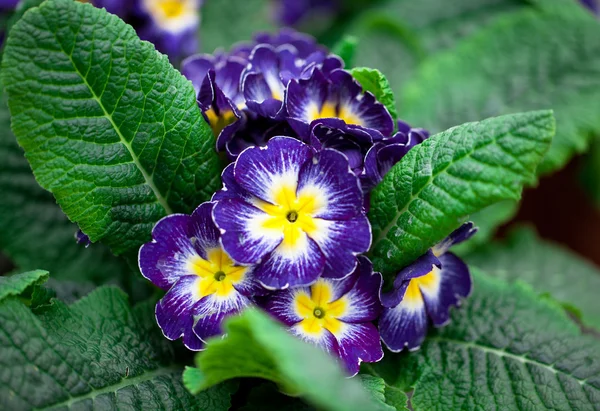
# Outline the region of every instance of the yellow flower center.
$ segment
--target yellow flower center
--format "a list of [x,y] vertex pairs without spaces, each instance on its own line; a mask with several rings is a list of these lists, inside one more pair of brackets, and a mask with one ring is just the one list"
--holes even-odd
[[290,249],[295,247],[303,237],[304,233],[312,237],[316,232],[322,220],[313,216],[324,204],[324,199],[317,189],[313,187],[307,187],[297,194],[297,182],[293,183],[282,181],[278,184],[273,184],[277,188],[272,192],[273,204],[258,200],[254,204],[269,216],[262,221],[261,229],[268,230],[272,230],[276,232],[283,232],[283,237],[282,246]]
[[310,295],[303,291],[298,292],[295,296],[294,307],[297,314],[304,319],[298,324],[306,334],[318,335],[325,329],[334,334],[339,333],[342,328],[343,324],[339,319],[348,309],[349,304],[345,296],[332,302],[333,293],[331,286],[327,281],[320,279],[310,288]]
[[198,292],[198,298],[202,298],[209,295],[215,294],[220,297],[226,297],[235,291],[234,284],[241,282],[244,278],[247,271],[247,267],[237,266],[225,252],[218,246],[207,251],[207,260],[197,255],[189,261],[189,271],[200,277]]
[[319,110],[318,105],[313,105],[309,111],[309,123],[316,119],[325,118],[338,118],[342,120],[347,124],[359,125],[363,125],[363,123],[359,116],[352,112],[352,110],[342,104],[337,104],[333,102],[326,101]]
[[220,112],[220,115],[217,115],[214,109],[212,108],[204,112],[206,116],[216,138],[224,128],[229,125],[236,121],[236,117],[233,111],[229,110]]

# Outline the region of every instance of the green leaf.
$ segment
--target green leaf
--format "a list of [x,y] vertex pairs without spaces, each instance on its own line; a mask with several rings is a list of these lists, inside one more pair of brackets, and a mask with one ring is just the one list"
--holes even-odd
[[472,266],[476,266],[491,275],[510,281],[520,281],[528,283],[536,292],[549,294],[554,298],[564,304],[575,307],[582,315],[582,322],[586,325],[600,329],[600,304],[598,304],[598,292],[600,288],[600,270],[590,262],[563,247],[540,239],[531,228],[522,228],[511,233],[507,240],[503,243],[497,242],[491,243],[478,249],[466,257],[467,262]]
[[376,270],[386,274],[393,274],[417,258],[459,226],[469,215],[501,200],[518,199],[524,184],[532,184],[535,180],[535,170],[547,149],[554,131],[554,119],[551,111],[540,111],[503,116],[458,126],[436,135],[410,150],[406,156],[388,173],[381,184],[373,191],[369,216],[373,229],[373,241],[372,254]]
[[119,409],[128,410],[151,409],[227,410],[230,406],[229,392],[224,392],[222,387],[216,387],[195,397],[188,393],[181,382],[181,368],[174,363],[172,348],[160,333],[154,321],[152,303],[131,311],[124,293],[117,289],[108,287],[98,289],[85,298],[69,306],[57,300],[38,317],[16,299],[6,299],[0,303],[0,373],[0,396],[6,409]]
[[12,128],[30,163],[41,186],[52,192],[69,219],[76,222],[92,241],[102,240],[118,255],[149,240],[151,228],[158,219],[172,212],[190,212],[218,188],[220,169],[212,134],[197,105],[193,86],[149,43],[140,41],[131,27],[103,10],[71,0],[53,0],[27,12],[14,26],[9,35],[2,64],[2,73],[12,115]]
[[342,38],[341,40],[336,43],[332,50],[332,53],[337,55],[342,58],[344,62],[347,69],[353,67],[354,57],[356,50],[357,45],[359,40],[355,36],[347,35]]
[[372,395],[375,400],[380,403],[383,409],[394,411],[408,411],[407,405],[408,399],[407,395],[402,391],[394,387],[387,384],[383,378],[367,374],[361,374],[360,377],[363,384]]
[[202,48],[204,52],[211,53],[218,48],[229,48],[236,43],[251,40],[256,32],[275,31],[277,27],[272,19],[272,3],[268,0],[206,0],[202,7],[202,23],[199,31]]
[[411,123],[435,132],[462,122],[519,111],[552,108],[555,112],[557,123],[556,136],[550,149],[539,168],[539,173],[548,173],[560,168],[575,154],[585,151],[592,133],[600,131],[600,41],[600,23],[590,16],[579,13],[558,13],[534,12],[529,10],[505,16],[458,45],[454,50],[438,54],[422,65],[414,79],[407,85],[402,96],[403,114]]
[[350,72],[355,79],[360,83],[363,88],[363,90],[371,92],[379,102],[386,106],[395,122],[397,118],[396,105],[394,94],[390,87],[388,80],[379,70],[362,67],[350,69]]
[[410,402],[415,411],[438,409],[443,410],[479,410],[484,409],[521,410],[553,409],[558,410],[595,409],[600,399],[600,342],[582,334],[576,325],[570,321],[560,306],[548,299],[541,299],[530,288],[519,284],[511,285],[474,270],[474,293],[460,309],[453,310],[451,325],[431,332],[420,350],[412,353],[388,354],[382,362],[372,366],[374,371],[385,373],[388,383],[394,385],[398,381],[399,388],[407,390],[406,382],[411,380],[414,392]]
[[52,278],[62,280],[67,279],[90,284],[100,284],[108,282],[121,283],[126,273],[130,272],[125,262],[114,256],[103,244],[96,244],[87,248],[76,243],[74,236],[78,228],[68,220],[57,204],[52,195],[39,186],[23,153],[10,129],[10,116],[4,98],[0,94],[0,193],[0,251],[8,256],[20,270],[31,270],[41,267],[55,273]]
[[49,275],[48,271],[38,270],[21,273],[8,276],[0,276],[0,302],[10,296],[18,296],[24,292],[30,286],[42,284],[48,280]]
[[248,309],[241,315],[227,320],[223,326],[227,337],[211,339],[206,345],[206,350],[198,354],[196,358],[198,370],[187,369],[184,375],[186,386],[193,394],[229,379],[241,377],[255,377],[269,380],[279,385],[284,392],[302,396],[305,400],[320,408],[328,410],[369,410],[378,408],[356,379],[347,379],[338,364],[318,348],[301,341],[285,331],[280,325],[263,313],[255,309]]

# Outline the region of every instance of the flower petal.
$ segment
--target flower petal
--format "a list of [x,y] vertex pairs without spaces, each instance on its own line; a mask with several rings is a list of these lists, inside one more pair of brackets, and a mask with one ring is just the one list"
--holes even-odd
[[274,292],[267,297],[262,305],[266,311],[283,323],[288,326],[292,326],[302,320],[304,318],[296,311],[296,297],[298,293],[303,293],[310,296],[310,289],[306,287],[300,287],[298,288],[290,289]]
[[251,147],[242,152],[235,163],[234,176],[239,185],[247,191],[265,201],[275,204],[275,194],[282,184],[296,186],[300,169],[303,164],[310,159],[312,154],[310,148],[305,144],[293,138],[287,137],[273,137],[265,147]]
[[315,69],[310,78],[306,79],[293,80],[289,82],[285,99],[285,104],[289,117],[288,121],[290,125],[300,136],[305,138],[309,136],[309,125],[314,118],[315,113],[319,113],[327,97],[328,89],[328,84],[327,80],[320,70]]
[[425,254],[420,257],[414,262],[400,271],[397,275],[394,281],[393,290],[388,293],[381,294],[381,301],[384,307],[393,307],[399,304],[403,297],[408,284],[407,280],[414,278],[421,277],[431,272],[434,266],[440,267],[442,262],[435,256],[431,250],[428,250]]
[[361,324],[344,324],[340,332],[336,336],[339,347],[339,355],[351,376],[357,375],[361,362],[376,362],[381,360],[384,355],[380,340],[380,336],[375,326],[371,323],[363,323]]
[[290,246],[282,243],[260,263],[256,267],[254,272],[257,280],[267,289],[284,289],[288,287],[306,286],[316,281],[323,271],[325,264],[325,258],[316,243],[303,232],[300,230],[300,236],[294,245]]
[[187,276],[179,278],[179,280],[156,305],[156,319],[158,324],[166,338],[171,340],[175,340],[183,336],[184,338],[183,342],[190,350],[200,350],[203,346],[202,342],[193,331],[194,313],[199,302],[198,301],[195,290],[198,286],[198,277],[194,276]]
[[420,289],[424,299],[427,312],[432,321],[435,326],[443,326],[449,322],[449,311],[451,306],[459,305],[462,298],[466,298],[471,293],[472,283],[468,267],[462,260],[452,253],[446,253],[440,257],[441,265],[441,270],[435,270],[435,275],[439,276],[438,281],[428,283],[428,286],[420,285]]
[[380,273],[373,272],[372,264],[365,256],[358,256],[359,263],[356,272],[358,274],[356,282],[345,296],[348,303],[348,307],[345,313],[337,318],[346,323],[355,323],[371,321],[375,320],[381,312],[382,308],[378,298],[383,280]]
[[410,350],[417,349],[423,342],[427,333],[428,323],[428,319],[423,298],[415,298],[413,299],[405,299],[399,304],[392,308],[385,308],[379,318],[378,325],[381,338],[385,345],[393,352],[397,352],[402,351],[406,346]]
[[221,231],[221,242],[225,251],[229,254],[234,261],[241,264],[253,264],[258,262],[266,255],[275,249],[283,239],[283,231],[265,228],[264,224],[271,216],[243,200],[239,199],[227,199],[216,203],[213,212],[213,218],[217,226]]
[[199,54],[188,57],[181,63],[181,72],[187,79],[191,81],[197,94],[198,94],[201,85],[207,74],[210,69],[214,69],[215,65],[215,60],[214,56],[206,54]]
[[212,219],[212,213],[215,203],[206,202],[197,207],[195,211],[192,213],[187,230],[187,236],[190,240],[201,257],[206,260],[207,258],[206,250],[208,250],[219,246],[220,233]]
[[306,342],[311,343],[319,347],[325,351],[335,356],[337,356],[339,352],[339,346],[337,340],[327,329],[323,328],[319,334],[309,334],[303,331],[303,327],[298,324],[290,327],[290,332],[298,337],[302,340]]
[[223,171],[221,177],[223,184],[223,188],[214,194],[213,193],[212,201],[220,201],[226,199],[238,198],[239,199],[245,199],[249,197],[248,193],[243,190],[235,180],[233,172],[234,168],[234,163],[230,163]]
[[473,222],[467,222],[460,227],[454,231],[445,239],[434,247],[433,248],[433,253],[438,256],[440,256],[445,253],[448,249],[454,245],[465,241],[475,235],[478,229],[475,227]]
[[224,319],[239,312],[251,303],[250,299],[233,290],[230,295],[226,297],[221,297],[216,294],[212,294],[203,298],[195,307],[195,317],[198,319],[193,328],[194,332],[202,341],[206,341],[208,338],[222,334],[222,323]]
[[180,214],[172,214],[161,219],[154,227],[152,233],[153,241],[145,244],[140,248],[138,262],[142,275],[162,289],[167,290],[176,283],[180,277],[192,274],[188,268],[189,260],[198,254],[188,235],[188,228],[191,221],[191,216]]
[[329,220],[344,220],[354,217],[362,211],[362,201],[363,197],[359,181],[350,168],[347,158],[337,150],[326,149],[314,156],[313,160],[305,163],[300,170],[297,193],[299,197],[305,192],[313,193],[321,198],[321,206],[312,212],[314,217]]
[[337,221],[317,220],[317,229],[311,232],[311,238],[318,244],[320,249],[326,258],[326,264],[323,276],[330,278],[343,278],[348,275],[356,268],[357,262],[356,255],[366,252],[369,248],[371,243],[371,229],[370,224],[367,218],[363,213],[356,217],[348,220]]

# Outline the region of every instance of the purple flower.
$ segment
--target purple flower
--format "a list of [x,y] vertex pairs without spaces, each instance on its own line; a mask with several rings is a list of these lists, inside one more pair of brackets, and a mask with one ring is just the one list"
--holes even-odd
[[384,358],[379,335],[376,328],[371,322],[375,320],[381,311],[378,295],[382,282],[381,274],[373,272],[372,265],[367,258],[361,256],[357,267],[351,275],[341,280],[320,278],[311,287],[301,287],[277,292],[268,297],[264,305],[267,311],[290,328],[291,332],[303,340],[318,345],[331,354],[341,358],[350,375],[358,374],[360,362],[376,362]]
[[245,61],[236,57],[226,57],[216,58],[210,55],[195,55],[185,60],[182,64],[182,72],[193,84],[197,92],[197,98],[199,106],[217,138],[217,150],[222,151],[235,132],[242,126],[243,115],[242,111],[245,107],[245,102],[240,87],[241,74],[245,67]]
[[472,285],[470,274],[468,268],[464,262],[454,254],[446,252],[451,246],[469,239],[477,231],[471,223],[466,223],[412,264],[399,272],[394,282],[393,291],[382,295],[381,299],[384,309],[379,319],[379,329],[383,342],[393,352],[401,351],[406,347],[410,350],[418,349],[424,340],[430,322],[437,327],[443,326],[449,322],[449,311],[451,306],[460,304],[461,299],[467,297],[470,293]]
[[84,246],[86,248],[88,248],[91,244],[90,238],[79,229],[75,234],[75,238],[77,243]]
[[258,44],[267,44],[277,48],[286,45],[290,45],[294,47],[297,52],[297,56],[302,59],[306,59],[310,56],[320,52],[324,57],[327,53],[327,49],[317,43],[315,39],[311,36],[303,33],[301,33],[289,28],[283,28],[278,32],[273,34],[269,33],[259,33],[254,36],[255,45]]
[[383,140],[372,145],[366,155],[364,161],[364,168],[361,174],[361,181],[363,189],[366,193],[369,192],[383,180],[383,178],[396,163],[400,161],[405,154],[413,147],[421,143],[430,136],[427,130],[416,128],[411,128],[406,122],[398,121],[398,131],[392,138]]
[[582,5],[587,8],[595,14],[597,15],[600,14],[600,3],[596,0],[579,0]]
[[201,350],[207,338],[221,333],[221,323],[224,318],[238,312],[251,302],[251,296],[261,292],[262,288],[253,279],[252,268],[235,264],[219,244],[220,235],[212,220],[213,203],[203,203],[191,215],[173,214],[161,219],[152,231],[153,241],[142,245],[139,254],[139,265],[142,275],[167,292],[156,305],[156,319],[165,336],[172,341],[183,336],[183,343],[191,350]]
[[308,138],[313,127],[319,123],[352,135],[365,142],[379,141],[391,136],[394,128],[393,120],[386,107],[377,101],[371,92],[363,92],[362,88],[359,83],[354,80],[350,73],[340,69],[335,69],[326,75],[320,68],[314,68],[309,78],[290,81],[288,88],[285,102],[290,126],[303,138]]
[[168,55],[176,63],[185,57],[198,51],[197,31],[200,23],[199,12],[202,2],[201,0],[135,0],[135,13],[134,20],[136,29],[141,39],[153,42],[158,50]]
[[346,157],[335,150],[324,150],[316,155],[306,144],[289,137],[273,137],[265,147],[250,147],[240,154],[233,166],[228,167],[223,175],[224,185],[223,192],[216,194],[213,200],[219,200],[213,212],[213,217],[222,234],[221,243],[233,260],[241,264],[256,264],[254,271],[257,280],[267,289],[283,289],[289,286],[305,286],[313,283],[322,275],[335,278],[342,278],[350,274],[357,265],[356,255],[367,251],[371,242],[371,231],[369,222],[362,208],[363,197],[359,182],[350,169]]

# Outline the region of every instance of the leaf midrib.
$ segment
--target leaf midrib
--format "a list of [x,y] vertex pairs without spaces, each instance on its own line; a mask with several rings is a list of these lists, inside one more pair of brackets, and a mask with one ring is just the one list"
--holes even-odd
[[102,388],[93,390],[85,394],[77,396],[71,396],[66,400],[59,403],[48,405],[41,408],[34,408],[34,410],[48,410],[63,407],[69,408],[76,403],[88,399],[93,399],[100,395],[108,393],[115,393],[120,390],[127,387],[145,382],[161,376],[183,371],[182,367],[174,366],[170,366],[166,367],[162,367],[139,375],[131,378],[124,377],[120,382],[106,386]]
[[[146,183],[150,188],[154,194],[158,202],[165,210],[166,214],[172,214],[173,212],[166,199],[162,195],[154,183],[151,176],[146,171],[140,162],[131,146],[127,141],[114,121],[111,114],[109,114],[100,99],[96,94],[84,75],[78,69],[72,57],[72,53],[68,53],[64,48],[62,42],[57,38],[56,33],[53,31],[54,38],[64,54],[68,57],[71,64],[74,70],[79,76],[89,91],[92,97],[98,104],[105,116],[109,121],[117,134],[121,142],[127,149],[133,161],[137,168],[141,173]],[[125,53],[126,54],[127,43],[124,43]],[[74,46],[73,51],[76,50]]]
[[524,355],[520,355],[514,354],[502,349],[491,347],[478,343],[475,341],[465,341],[444,337],[429,337],[429,341],[445,342],[469,349],[475,349],[480,350],[486,353],[489,353],[501,358],[510,358],[525,364],[530,364],[544,369],[554,374],[560,374],[570,378],[576,381],[582,386],[591,386],[587,383],[587,379],[580,379],[569,373],[556,368],[551,365],[546,364],[530,358]]

